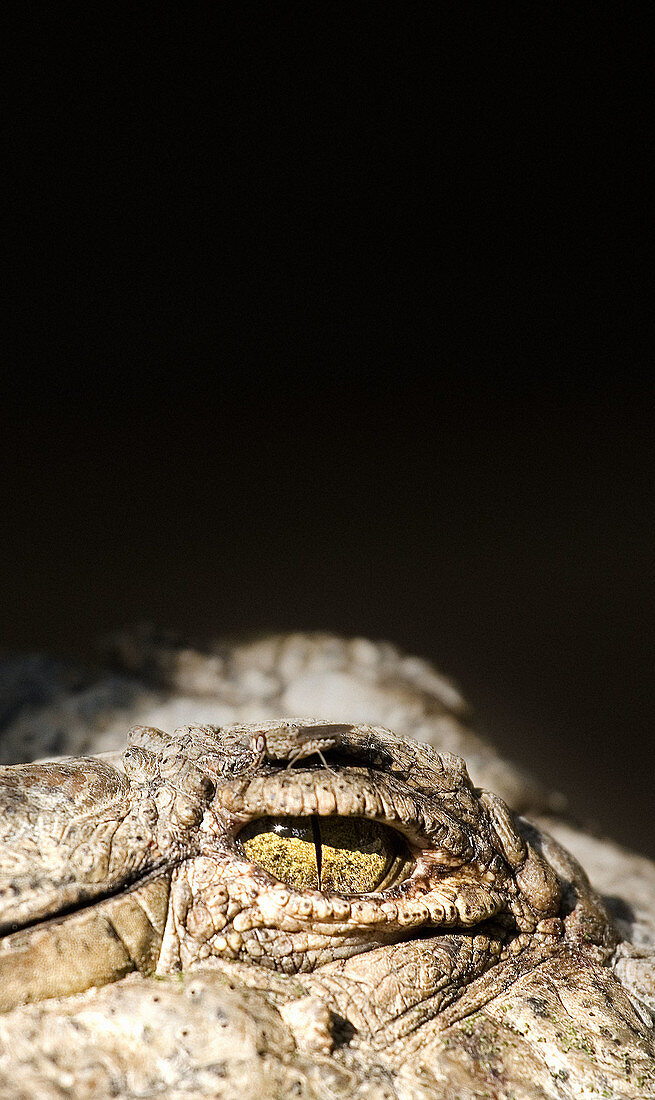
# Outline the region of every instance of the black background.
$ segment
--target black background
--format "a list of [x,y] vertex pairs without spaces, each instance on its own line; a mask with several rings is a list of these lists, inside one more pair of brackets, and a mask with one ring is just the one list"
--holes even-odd
[[645,159],[650,137],[642,116],[640,30],[599,4],[569,12],[538,4],[520,21],[501,5],[465,7],[456,25],[433,27],[417,8],[244,6],[63,7],[55,12],[25,4],[26,23],[16,38],[17,73],[2,120],[7,259],[1,446],[4,458],[2,646],[88,655],[105,632],[144,618],[191,634],[317,628],[387,638],[427,657],[458,680],[499,747],[567,794],[574,813],[636,848],[655,854],[653,813],[653,397],[640,344],[646,328],[642,283]]

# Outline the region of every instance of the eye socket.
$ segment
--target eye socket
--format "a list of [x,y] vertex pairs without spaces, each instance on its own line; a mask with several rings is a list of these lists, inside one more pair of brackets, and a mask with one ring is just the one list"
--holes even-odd
[[297,889],[314,889],[345,894],[379,892],[398,882],[409,873],[411,862],[404,839],[394,830],[378,822],[359,817],[263,817],[247,825],[239,835],[246,856],[280,880]]

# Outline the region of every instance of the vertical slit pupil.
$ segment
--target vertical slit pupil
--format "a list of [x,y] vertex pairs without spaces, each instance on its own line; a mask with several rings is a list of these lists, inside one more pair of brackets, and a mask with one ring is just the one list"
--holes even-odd
[[321,866],[322,860],[321,839],[320,828],[318,818],[316,815],[311,815],[311,821],[312,831],[315,848],[317,869],[318,881],[318,889],[322,890],[321,875]]

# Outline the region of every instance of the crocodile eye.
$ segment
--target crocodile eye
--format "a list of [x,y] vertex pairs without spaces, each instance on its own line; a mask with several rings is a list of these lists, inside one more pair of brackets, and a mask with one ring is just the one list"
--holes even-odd
[[370,892],[388,888],[407,873],[408,855],[404,840],[396,831],[376,821],[354,817],[313,817],[261,818],[247,825],[239,835],[246,856],[280,880],[297,889],[312,889],[349,894]]

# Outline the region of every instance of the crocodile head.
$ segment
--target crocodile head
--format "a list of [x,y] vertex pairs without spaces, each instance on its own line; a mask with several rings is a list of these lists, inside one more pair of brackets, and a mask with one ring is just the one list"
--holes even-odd
[[369,725],[334,725],[308,720],[227,727],[185,727],[171,736],[151,728],[133,728],[120,770],[97,758],[0,768],[0,1003],[2,1007],[74,992],[120,978],[133,969],[164,974],[199,966],[232,966],[261,988],[274,989],[283,1001],[301,992],[327,1000],[339,1017],[383,1043],[442,1013],[445,1021],[470,1011],[540,962],[579,943],[601,955],[613,943],[610,921],[578,865],[560,847],[516,816],[497,796],[473,786],[462,759]]

